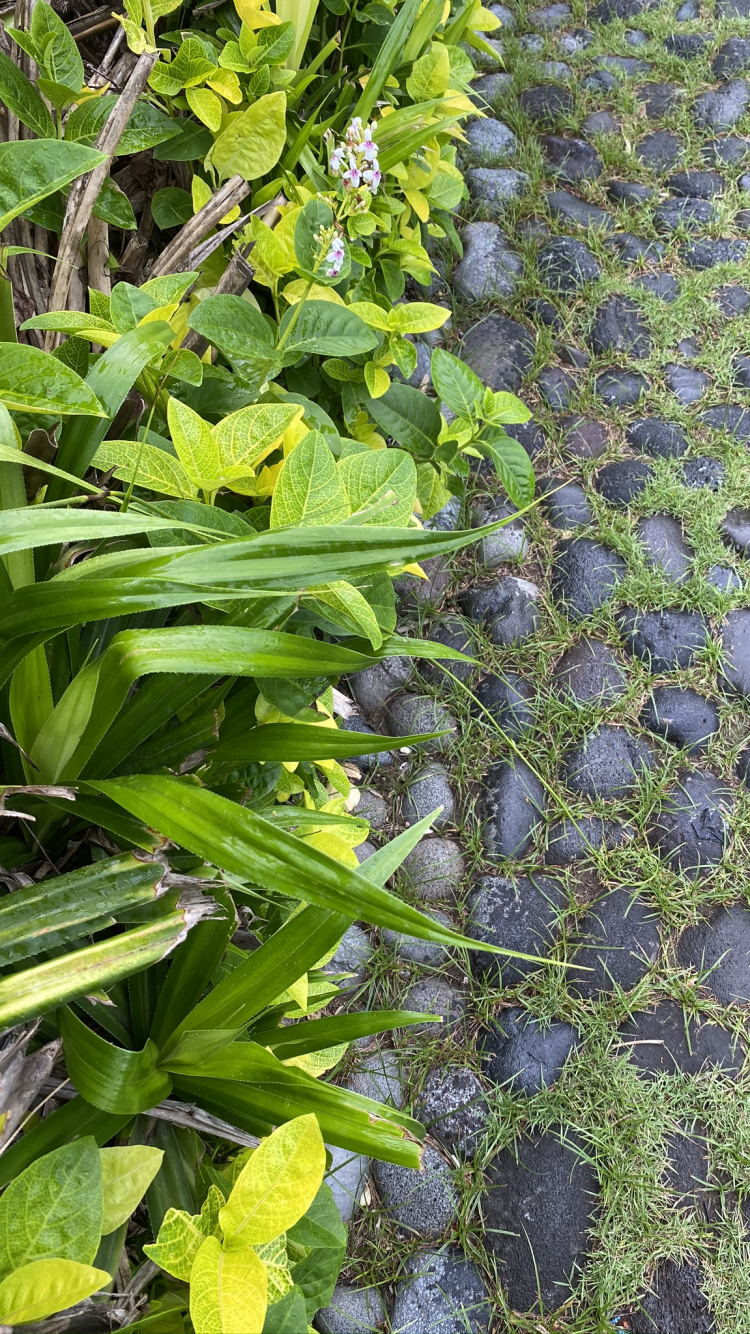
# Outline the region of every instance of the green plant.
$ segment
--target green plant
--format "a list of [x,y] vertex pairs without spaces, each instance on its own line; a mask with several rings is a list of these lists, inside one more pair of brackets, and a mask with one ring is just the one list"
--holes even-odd
[[157,1148],[135,1145],[100,1149],[93,1138],[86,1136],[40,1157],[14,1179],[0,1198],[0,1317],[5,1325],[22,1325],[39,1320],[74,1305],[111,1284],[129,1218],[161,1167],[163,1153]]
[[145,1253],[176,1279],[190,1282],[190,1315],[196,1334],[234,1333],[238,1328],[261,1331],[272,1307],[273,1329],[292,1332],[303,1329],[321,1306],[328,1304],[343,1259],[346,1235],[329,1187],[322,1181],[327,1156],[315,1116],[303,1116],[274,1131],[258,1148],[249,1150],[216,1176],[197,1217],[172,1208],[167,1212],[155,1243],[145,1247]]

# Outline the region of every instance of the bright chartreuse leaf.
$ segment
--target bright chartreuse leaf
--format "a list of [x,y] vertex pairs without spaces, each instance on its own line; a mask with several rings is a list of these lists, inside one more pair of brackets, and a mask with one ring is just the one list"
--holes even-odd
[[353,514],[380,505],[380,509],[367,520],[368,524],[388,526],[406,526],[413,512],[416,498],[417,474],[413,458],[403,450],[387,449],[351,454],[339,462],[337,469]]
[[285,460],[278,477],[273,496],[271,511],[271,526],[300,525],[309,526],[337,524],[343,521],[350,512],[345,490],[330,449],[320,432],[312,431],[296,446]]
[[0,400],[9,410],[56,415],[79,415],[103,418],[107,414],[89,386],[74,370],[51,355],[34,346],[0,342]]
[[222,475],[227,476],[228,470],[240,468],[247,470],[257,465],[279,444],[285,432],[302,414],[302,408],[296,404],[253,404],[227,416],[212,429],[212,436],[218,450]]
[[264,1265],[251,1247],[224,1252],[218,1239],[212,1236],[206,1238],[194,1260],[190,1280],[190,1314],[195,1334],[236,1334],[239,1330],[246,1334],[262,1334],[267,1305],[267,1277]]
[[368,601],[358,589],[346,581],[339,581],[319,588],[313,589],[303,598],[304,604],[313,606],[336,625],[351,633],[366,636],[375,651],[381,647],[383,638],[377,618]]
[[451,68],[448,47],[443,43],[433,43],[427,52],[414,63],[411,74],[406,81],[407,91],[414,104],[443,97],[447,91],[450,82]]
[[149,78],[149,84],[158,94],[174,97],[184,89],[200,84],[218,67],[207,58],[205,49],[201,41],[194,37],[188,37],[180,46],[173,60],[168,63],[161,59],[154,67]]
[[98,1149],[92,1137],[85,1137],[61,1147],[36,1160],[11,1182],[0,1200],[0,1274],[6,1274],[32,1261],[54,1256],[87,1264],[92,1263],[98,1248],[102,1226],[102,1174]]
[[100,444],[91,465],[104,472],[112,469],[116,478],[163,495],[181,499],[196,499],[198,491],[180,462],[172,453],[144,442],[125,440],[107,440]]
[[430,303],[418,302],[409,302],[394,307],[388,318],[389,327],[396,332],[403,334],[409,333],[414,334],[429,332],[442,327],[450,317],[451,312],[447,308]]
[[15,1326],[41,1320],[77,1304],[111,1282],[111,1276],[105,1271],[68,1259],[55,1257],[37,1260],[22,1266],[0,1283],[0,1321],[5,1326]]
[[164,1154],[162,1149],[143,1145],[132,1145],[99,1149],[102,1176],[103,1198],[102,1235],[108,1235],[128,1219],[159,1171]]
[[165,1214],[155,1243],[144,1246],[144,1253],[154,1262],[167,1272],[182,1281],[189,1281],[192,1264],[206,1237],[206,1232],[201,1218],[170,1207]]
[[282,91],[275,91],[257,99],[247,110],[237,115],[219,135],[206,159],[206,166],[210,165],[223,182],[238,173],[248,182],[263,176],[275,166],[281,156],[286,138],[286,94]]
[[231,1250],[272,1241],[299,1220],[315,1199],[322,1181],[326,1162],[325,1148],[316,1117],[311,1114],[294,1118],[278,1128],[252,1153],[219,1216],[227,1247]]
[[12,219],[29,210],[36,204],[70,184],[73,180],[104,162],[104,155],[95,149],[82,145],[47,138],[30,141],[17,141],[0,144],[0,232],[4,230]]
[[218,447],[208,424],[192,409],[175,398],[170,398],[167,413],[171,436],[179,460],[188,476],[195,486],[207,491],[217,488],[220,470],[220,460]]

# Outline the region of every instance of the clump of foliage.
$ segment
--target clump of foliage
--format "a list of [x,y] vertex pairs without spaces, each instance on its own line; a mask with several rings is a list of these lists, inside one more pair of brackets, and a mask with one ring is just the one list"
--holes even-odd
[[[359,865],[355,851],[369,830],[358,816],[355,757],[387,748],[390,739],[340,730],[340,678],[392,656],[461,657],[441,645],[396,634],[395,577],[482,535],[423,526],[465,485],[472,459],[490,458],[516,503],[527,504],[534,488],[527,456],[502,428],[529,415],[513,396],[491,393],[445,348],[431,355],[436,399],[412,385],[417,337],[445,326],[447,309],[407,297],[407,282],[429,283],[434,243],[460,245],[451,216],[465,192],[455,156],[472,68],[465,50],[493,20],[478,5],[311,3],[199,5],[169,31],[173,0],[128,0],[120,32],[90,59],[46,0],[21,0],[0,56],[0,92],[8,110],[9,141],[0,146],[0,743],[2,747],[0,941],[0,1060],[8,1090],[0,1135],[0,1209],[12,1210],[29,1172],[61,1181],[66,1154],[105,1181],[100,1222],[65,1246],[64,1233],[14,1257],[0,1285],[1,1318],[19,1324],[82,1302],[111,1322],[165,1330],[299,1330],[329,1300],[346,1239],[322,1180],[325,1143],[417,1168],[425,1131],[413,1118],[324,1081],[352,1040],[430,1018],[401,1011],[330,1013],[347,982],[329,964],[353,919],[448,944],[473,944],[404,902],[385,886],[432,821],[424,820]],[[107,1229],[107,1155],[136,1155],[126,1212]],[[31,1295],[45,1306],[25,1306],[24,1265],[57,1265]],[[278,1210],[265,1217],[260,1202],[270,1172]]]

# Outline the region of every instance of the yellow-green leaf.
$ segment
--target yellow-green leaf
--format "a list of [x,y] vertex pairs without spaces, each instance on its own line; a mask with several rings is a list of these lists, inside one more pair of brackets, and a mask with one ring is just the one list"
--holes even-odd
[[391,382],[387,371],[373,362],[367,362],[364,367],[364,379],[370,397],[378,398],[387,392]]
[[110,1275],[105,1271],[67,1259],[53,1258],[33,1261],[17,1269],[0,1283],[0,1323],[10,1326],[42,1320],[83,1300],[111,1282]]
[[443,97],[449,86],[451,70],[448,48],[443,43],[433,43],[425,55],[415,62],[411,74],[405,83],[411,100],[416,103]]
[[417,483],[416,467],[413,458],[403,450],[389,449],[388,450],[366,451],[350,455],[339,462],[338,469],[353,513],[361,512],[385,501],[390,502],[367,520],[369,524],[393,527],[407,525],[414,509]]
[[322,1181],[326,1163],[325,1148],[316,1117],[311,1114],[290,1120],[272,1133],[252,1155],[240,1174],[220,1217],[228,1248],[233,1249],[271,1241],[298,1221],[311,1205]]
[[183,1281],[189,1281],[193,1262],[206,1237],[206,1230],[202,1218],[190,1215],[183,1211],[169,1208],[163,1220],[155,1243],[144,1246],[144,1252],[153,1261],[168,1273]]
[[175,398],[170,398],[167,411],[168,422],[173,443],[180,462],[193,483],[204,490],[216,489],[220,465],[218,449],[209,425],[192,409]]
[[380,649],[382,642],[382,633],[376,617],[370,605],[360,591],[346,581],[339,581],[314,590],[302,599],[305,604],[318,604],[319,608],[341,627],[357,634],[364,634],[369,640],[375,650]]
[[194,1260],[190,1282],[190,1314],[196,1334],[261,1334],[265,1320],[267,1305],[267,1279],[265,1267],[252,1247],[224,1251],[216,1237],[207,1237]]
[[179,498],[189,499],[197,497],[197,489],[176,457],[166,451],[148,444],[126,440],[107,440],[100,445],[91,465],[103,471],[114,469],[114,476],[128,483],[133,482],[158,494]]
[[229,475],[228,470],[240,467],[246,471],[258,464],[278,445],[285,432],[302,413],[302,408],[296,404],[256,404],[241,409],[224,418],[219,424],[213,427],[211,433],[218,452],[221,476]]
[[361,301],[352,303],[348,308],[356,314],[371,328],[387,332],[389,328],[389,313],[373,302]]
[[349,514],[349,504],[331,452],[322,435],[316,431],[311,431],[286,459],[280,471],[274,492],[271,510],[271,527],[290,525],[318,526],[341,523]]
[[190,88],[186,90],[186,99],[191,109],[197,117],[201,121],[215,134],[219,131],[221,125],[223,108],[219,97],[213,92],[206,88]]
[[128,1219],[160,1169],[164,1150],[142,1145],[133,1145],[99,1149],[102,1172],[103,1198],[103,1211],[102,1234],[106,1235],[113,1231]]
[[450,317],[451,313],[449,309],[431,303],[413,302],[396,306],[391,311],[388,317],[390,330],[404,334],[409,333],[415,334],[431,331],[442,327]]
[[209,155],[210,163],[222,181],[239,174],[247,181],[252,181],[263,175],[276,165],[284,148],[286,133],[286,93],[278,90],[260,98],[228,124],[227,128],[219,135]]

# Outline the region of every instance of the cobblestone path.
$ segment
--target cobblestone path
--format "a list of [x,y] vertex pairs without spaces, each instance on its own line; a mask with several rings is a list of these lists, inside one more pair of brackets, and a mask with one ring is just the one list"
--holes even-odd
[[[442,266],[430,296],[454,307],[448,344],[494,388],[520,394],[534,419],[511,429],[533,458],[541,503],[450,566],[433,561],[428,583],[404,592],[402,623],[474,654],[482,669],[414,672],[402,658],[350,680],[360,714],[349,722],[403,736],[442,725],[452,730],[418,761],[397,751],[373,759],[362,804],[375,842],[442,804],[433,834],[409,858],[402,892],[475,937],[547,959],[545,964],[450,956],[438,946],[350,929],[335,964],[355,973],[357,1004],[398,1005],[444,1015],[443,1028],[406,1029],[386,1046],[360,1045],[343,1077],[356,1089],[416,1110],[431,1130],[424,1173],[339,1156],[336,1189],[352,1220],[350,1262],[320,1327],[334,1334],[386,1327],[402,1334],[459,1334],[467,1330],[742,1334],[750,1329],[750,1084],[746,1053],[750,976],[750,593],[750,0],[652,4],[644,0],[494,9],[504,27],[492,35],[510,72],[485,72],[475,85],[488,110],[468,131],[462,261]],[[451,526],[510,514],[496,478],[480,469],[464,510],[453,504],[437,520]],[[418,377],[429,373],[429,346],[421,346]]]

